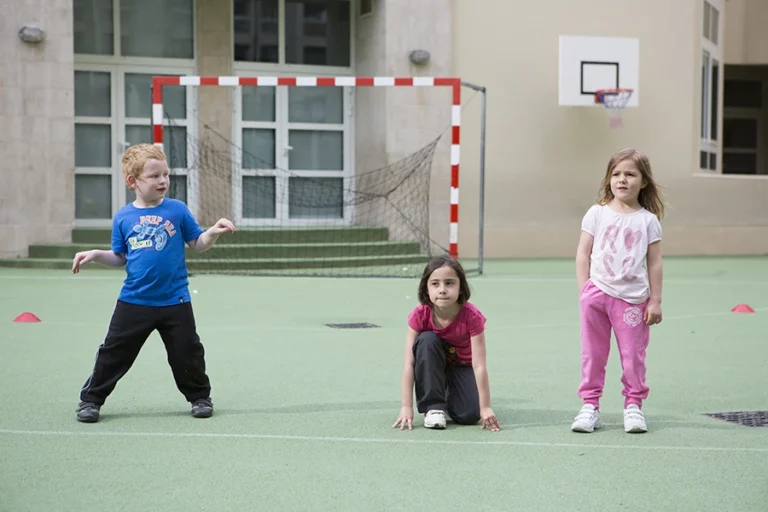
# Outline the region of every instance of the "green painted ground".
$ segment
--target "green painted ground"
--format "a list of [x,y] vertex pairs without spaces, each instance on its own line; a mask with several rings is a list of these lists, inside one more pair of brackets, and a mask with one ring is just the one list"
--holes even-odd
[[[208,420],[195,420],[173,382],[159,338],[154,334],[103,409],[101,423],[82,426],[73,418],[79,390],[89,373],[121,284],[121,272],[85,271],[78,276],[57,271],[0,269],[0,371],[6,403],[0,419],[0,511],[26,511],[351,510],[432,509],[544,511],[765,511],[768,506],[768,429],[737,426],[702,416],[706,412],[768,410],[768,293],[768,258],[666,258],[662,325],[652,328],[648,375],[651,394],[645,406],[650,432],[645,435],[626,435],[621,428],[620,367],[613,351],[602,408],[607,427],[591,436],[569,432],[570,423],[580,405],[575,393],[579,378],[578,316],[573,261],[486,261],[485,275],[472,278],[473,302],[486,314],[492,401],[504,429],[498,434],[456,425],[440,433],[419,427],[410,433],[390,429],[399,411],[399,381],[406,314],[415,304],[415,279],[346,279],[201,276],[191,279],[198,326],[206,351],[217,415]],[[330,329],[324,323],[373,322],[382,328],[345,331]],[[41,324],[16,324],[12,319],[25,310],[42,317]],[[758,311],[752,315],[729,312],[736,303],[748,303]]]

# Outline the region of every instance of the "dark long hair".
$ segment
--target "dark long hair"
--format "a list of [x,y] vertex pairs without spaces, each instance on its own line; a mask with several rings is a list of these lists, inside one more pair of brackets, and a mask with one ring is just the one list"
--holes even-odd
[[434,271],[445,266],[452,268],[458,276],[459,282],[459,296],[457,302],[459,304],[463,304],[469,300],[470,296],[470,289],[466,277],[465,271],[458,261],[446,255],[433,257],[426,265],[418,287],[418,299],[420,303],[426,305],[431,304],[428,291],[428,282],[430,277]]

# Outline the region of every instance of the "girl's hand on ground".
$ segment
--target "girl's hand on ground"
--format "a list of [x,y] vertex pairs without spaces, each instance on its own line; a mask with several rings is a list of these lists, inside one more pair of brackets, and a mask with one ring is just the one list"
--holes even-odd
[[500,431],[500,426],[498,420],[495,414],[491,408],[489,407],[481,409],[482,429],[488,428],[491,431]]
[[401,410],[398,418],[392,427],[394,428],[400,425],[400,431],[404,430],[407,424],[409,430],[413,430],[413,419],[414,415],[413,408],[404,406],[401,409]]

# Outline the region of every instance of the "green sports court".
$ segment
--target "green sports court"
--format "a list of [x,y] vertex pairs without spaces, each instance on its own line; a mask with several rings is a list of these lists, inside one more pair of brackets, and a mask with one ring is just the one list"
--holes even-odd
[[[175,386],[158,335],[152,334],[136,362],[104,406],[99,424],[79,424],[73,416],[79,393],[104,334],[124,273],[87,268],[74,277],[65,270],[1,269],[0,318],[4,326],[0,349],[6,407],[0,421],[0,510],[12,512],[90,510],[376,510],[438,508],[465,510],[651,510],[655,511],[764,510],[768,492],[765,469],[768,458],[768,430],[712,418],[705,414],[768,411],[765,391],[768,265],[766,257],[665,258],[663,322],[652,328],[648,359],[647,435],[629,435],[622,431],[620,369],[613,345],[602,406],[604,427],[592,434],[575,434],[568,428],[581,403],[576,396],[580,368],[577,293],[572,260],[489,260],[482,275],[471,276],[472,300],[488,317],[487,340],[492,403],[503,429],[496,433],[450,423],[445,431],[425,430],[417,413],[413,432],[390,429],[398,413],[405,317],[415,303],[416,279],[343,279],[194,275],[190,282],[199,331],[204,344],[216,411],[212,419],[195,419]],[[338,330],[326,324],[369,323],[377,327]],[[22,312],[35,313],[41,323],[13,322]],[[748,304],[755,313],[730,312],[738,304]]]

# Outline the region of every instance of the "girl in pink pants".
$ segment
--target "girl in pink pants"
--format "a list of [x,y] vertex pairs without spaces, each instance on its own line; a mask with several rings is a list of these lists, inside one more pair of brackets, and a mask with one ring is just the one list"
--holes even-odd
[[646,350],[649,342],[650,326],[661,322],[662,261],[661,250],[663,204],[647,157],[632,148],[616,153],[611,159],[601,185],[598,203],[590,208],[582,220],[582,229],[576,258],[577,278],[579,284],[580,324],[582,361],[581,378],[578,394],[584,404],[575,418],[571,429],[576,432],[592,432],[601,426],[599,401],[603,393],[606,366],[610,350],[612,331],[616,338],[621,362],[624,403],[624,426],[627,433],[640,433],[648,431],[641,405],[650,392],[646,382]]

